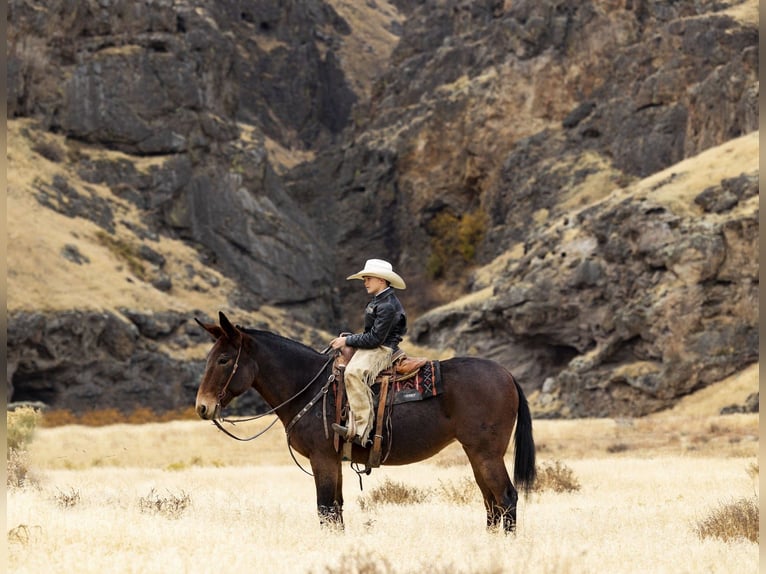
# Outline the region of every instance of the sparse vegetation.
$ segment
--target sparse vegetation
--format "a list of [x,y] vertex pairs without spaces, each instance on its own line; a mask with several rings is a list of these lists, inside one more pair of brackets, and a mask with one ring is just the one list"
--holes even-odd
[[33,435],[41,419],[41,414],[38,410],[28,407],[23,407],[7,413],[7,451],[13,450],[20,451],[25,450]]
[[[193,456],[188,462],[182,461],[175,461],[168,464],[165,469],[169,471],[181,471],[189,468],[195,466],[203,466],[203,462],[202,458],[198,456]],[[214,461],[211,464],[211,466],[221,466]]]
[[436,215],[429,225],[429,232],[432,236],[431,245],[431,252],[427,264],[427,272],[430,277],[435,278],[442,277],[445,271],[445,266],[449,264],[451,270],[455,270],[455,262],[470,264],[474,260],[477,248],[483,238],[486,225],[486,215],[480,209],[476,211],[457,216],[447,211],[443,211]]
[[37,525],[20,524],[8,531],[8,542],[18,544],[25,545],[32,541],[41,537],[42,533],[42,527]]
[[63,508],[70,508],[75,506],[79,504],[81,500],[79,491],[75,490],[74,488],[70,488],[69,491],[63,491],[59,490],[55,496],[55,500],[58,505]]
[[342,555],[337,565],[330,566],[326,566],[324,570],[325,574],[344,574],[348,573],[359,574],[388,574],[395,571],[386,556],[380,555],[365,550],[355,549]]
[[100,230],[96,232],[96,239],[111,252],[116,259],[126,264],[131,273],[141,280],[148,280],[148,273],[142,261],[137,247],[127,242],[104,231]]
[[[578,571],[636,572],[645,567],[645,549],[651,544],[666,550],[651,559],[656,571],[671,571],[683,559],[687,570],[698,572],[757,572],[758,546],[739,537],[728,541],[698,537],[690,510],[706,516],[712,490],[724,486],[734,499],[753,495],[748,475],[756,472],[757,452],[737,459],[720,449],[736,449],[723,439],[718,453],[688,455],[679,445],[675,454],[653,454],[644,447],[632,449],[634,456],[616,457],[596,448],[581,456],[586,429],[601,437],[605,421],[541,421],[536,429],[541,439],[568,449],[538,465],[539,487],[546,479],[542,467],[556,467],[555,460],[565,461],[584,488],[564,495],[547,488],[519,500],[518,544],[486,531],[483,505],[468,464],[446,466],[428,462],[406,467],[381,467],[366,479],[363,503],[353,474],[344,462],[345,535],[319,528],[314,505],[313,481],[296,468],[285,448],[283,433],[268,433],[259,444],[233,442],[202,421],[93,428],[78,426],[39,430],[30,452],[44,479],[38,489],[9,489],[7,519],[9,534],[9,567],[15,571],[77,571],[82,557],[77,548],[89,549],[87,572],[115,571],[114,557],[129,548],[131,571],[195,571],[210,555],[203,538],[213,532],[230,569],[277,572],[385,572],[388,566],[376,557],[387,555],[392,572],[504,572],[510,568],[533,572],[571,570],[571,548],[589,548],[593,551],[577,556]],[[113,466],[90,467],[89,460],[114,454]],[[382,540],[396,544],[396,558],[379,550]],[[171,461],[183,461],[187,467],[170,473],[165,468]],[[551,437],[571,435],[570,424],[581,432],[568,442]],[[61,470],[62,455],[74,461],[73,470]],[[211,458],[222,457],[227,465],[212,469]],[[445,454],[450,460],[463,451],[457,445]],[[746,419],[757,427],[757,415],[741,415]],[[74,507],[65,504],[80,495]]]
[[570,467],[557,460],[552,462],[545,462],[540,465],[537,470],[537,477],[533,489],[536,492],[542,492],[547,490],[551,490],[555,492],[576,492],[580,490],[581,486],[579,481]]
[[7,456],[7,488],[22,488],[34,482],[31,477],[29,470],[29,460],[28,453],[24,451],[20,451],[13,449],[9,449]]
[[377,506],[387,504],[406,505],[423,503],[428,497],[428,491],[420,488],[408,486],[400,482],[394,481],[387,478],[382,485],[372,490],[369,495],[359,498],[358,502],[361,509],[367,511]]
[[29,458],[27,452],[28,445],[31,441],[40,420],[40,412],[30,407],[23,407],[7,413],[7,487],[21,488],[31,482],[29,470]]
[[182,490],[179,495],[169,492],[164,496],[160,496],[153,488],[148,495],[139,499],[139,508],[141,512],[153,514],[157,514],[174,519],[180,517],[183,513],[191,504],[191,496]]
[[757,497],[743,498],[728,503],[722,504],[711,512],[708,516],[697,523],[695,530],[700,539],[709,538],[717,538],[727,541],[743,538],[755,543],[759,544],[759,507]]

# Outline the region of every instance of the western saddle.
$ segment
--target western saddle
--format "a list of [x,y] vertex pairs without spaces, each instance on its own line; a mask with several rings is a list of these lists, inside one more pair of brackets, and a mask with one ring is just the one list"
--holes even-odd
[[[392,402],[393,394],[388,394],[392,383],[405,381],[417,375],[419,369],[428,362],[428,358],[408,357],[404,351],[400,349],[393,354],[390,367],[383,370],[375,377],[375,383],[380,385],[379,395],[374,425],[373,441],[365,471],[368,475],[371,468],[380,467],[382,454],[383,424]],[[355,348],[345,347],[337,354],[333,364],[333,373],[337,382],[337,389],[335,395],[335,422],[340,424],[344,413],[348,411],[345,396],[345,387],[344,376],[345,368],[355,352]],[[352,460],[351,456],[352,442],[346,441],[343,445],[343,460]],[[340,439],[337,433],[334,437],[334,445],[336,452],[340,450]]]

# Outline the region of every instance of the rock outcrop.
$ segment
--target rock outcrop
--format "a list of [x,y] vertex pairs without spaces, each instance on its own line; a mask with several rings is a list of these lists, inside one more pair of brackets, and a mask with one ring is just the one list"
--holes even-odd
[[[573,194],[587,188],[576,200],[585,202],[758,128],[758,29],[732,17],[720,2],[607,4],[594,2],[457,2],[427,2],[411,9],[389,66],[377,83],[370,100],[359,105],[361,122],[345,144],[294,173],[292,192],[318,216],[324,205],[324,197],[313,194],[316,185],[332,188],[337,202],[335,239],[342,260],[352,262],[361,244],[367,252],[398,253],[399,268],[416,284],[468,276],[473,265],[486,263],[529,237],[542,214],[559,214],[572,208]],[[472,234],[459,223],[477,221],[483,232]]]
[[[739,169],[726,154],[711,151],[588,206],[568,213],[528,240],[518,257],[503,256],[474,285],[477,295],[421,316],[410,333],[417,343],[492,357],[509,366],[521,381],[536,381],[541,392],[534,402],[540,412],[548,411],[557,416],[636,416],[669,407],[680,397],[731,375],[758,360],[758,269],[758,181],[754,155],[749,165],[751,170],[694,193],[695,170],[709,170],[697,181],[706,185],[707,175]],[[725,145],[730,153],[752,154],[757,145],[757,133]],[[717,211],[725,206],[726,216]]]
[[[136,246],[129,262],[140,262],[130,277],[172,298],[188,285],[207,291],[214,279],[180,280],[158,245],[160,238],[193,247],[200,263],[236,284],[223,292],[226,305],[254,318],[260,308],[280,308],[297,322],[330,331],[360,327],[363,293],[343,279],[371,255],[390,258],[409,284],[401,298],[412,315],[411,341],[443,350],[492,356],[514,371],[535,400],[535,408],[552,416],[599,416],[650,413],[757,360],[758,165],[735,154],[757,155],[758,105],[758,9],[754,1],[644,2],[450,0],[349,3],[338,0],[204,2],[192,0],[81,2],[12,0],[8,12],[8,121],[35,121],[14,132],[57,170],[43,171],[20,191],[34,197],[42,210],[99,227],[101,244]],[[183,346],[199,345],[177,308],[148,311],[138,304],[128,309],[102,301],[92,309],[9,308],[9,400],[49,400],[72,409],[134,404],[140,397],[168,409],[186,403],[202,364],[182,355]],[[89,266],[89,247],[78,234],[55,246],[63,262]],[[23,276],[9,277],[9,290],[24,291]],[[146,324],[174,324],[156,332]]]
[[[91,161],[87,155],[73,158],[83,180],[107,185],[145,210],[146,226],[152,231],[194,241],[213,264],[242,284],[238,304],[251,307],[266,303],[291,307],[308,322],[330,323],[334,314],[328,260],[331,247],[324,243],[320,225],[301,215],[301,209],[287,196],[265,149],[267,137],[286,147],[302,148],[337,141],[358,96],[350,89],[335,57],[337,38],[349,33],[347,25],[328,4],[318,1],[300,4],[277,2],[218,4],[168,1],[143,5],[120,0],[106,4],[94,1],[77,3],[13,1],[9,8],[9,117],[39,117],[42,129],[64,134],[70,140],[122,151],[135,160]],[[147,172],[138,166],[145,156],[161,158]]]
[[173,359],[174,351],[207,340],[205,334],[185,317],[170,313],[145,316],[131,314],[132,322],[110,312],[99,313],[74,310],[54,315],[39,313],[19,313],[14,315],[8,329],[8,357],[10,389],[14,401],[36,400],[63,409],[80,412],[88,405],[129,411],[142,407],[161,412],[186,408],[193,403],[204,362]]

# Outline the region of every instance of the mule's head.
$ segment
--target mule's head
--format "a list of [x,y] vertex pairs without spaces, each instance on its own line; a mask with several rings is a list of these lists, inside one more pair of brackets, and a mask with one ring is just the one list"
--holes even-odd
[[258,367],[248,353],[249,336],[231,323],[223,313],[219,313],[219,325],[203,323],[195,319],[215,340],[214,346],[208,354],[206,366],[196,397],[196,412],[202,419],[209,420],[220,417],[221,409],[228,405],[233,399],[246,391],[251,385]]

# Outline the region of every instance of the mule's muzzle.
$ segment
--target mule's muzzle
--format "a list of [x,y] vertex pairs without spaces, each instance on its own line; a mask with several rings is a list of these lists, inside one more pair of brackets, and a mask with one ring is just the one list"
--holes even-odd
[[204,420],[210,420],[214,419],[217,415],[219,411],[219,405],[217,404],[209,405],[203,402],[198,402],[196,406],[196,411],[198,416]]

